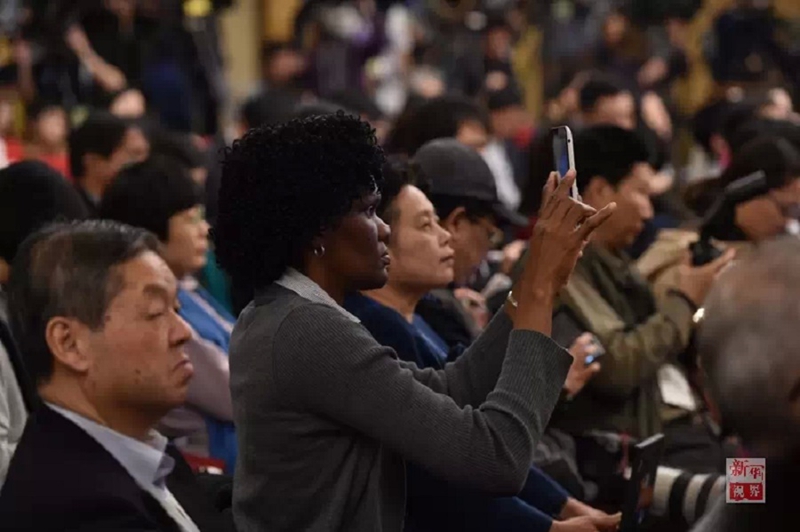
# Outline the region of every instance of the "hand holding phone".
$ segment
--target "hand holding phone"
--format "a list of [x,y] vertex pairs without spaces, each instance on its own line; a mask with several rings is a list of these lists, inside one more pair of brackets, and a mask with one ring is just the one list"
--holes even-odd
[[578,394],[594,375],[598,373],[601,368],[597,360],[600,355],[598,348],[600,345],[596,338],[591,333],[585,332],[573,341],[569,348],[569,352],[573,357],[573,362],[570,368],[564,384],[564,388],[567,393],[567,399],[571,398]]
[[[572,133],[569,127],[565,126],[560,126],[552,129],[551,133],[554,162],[554,167],[559,175],[559,179],[563,179],[569,170],[575,170],[574,142]],[[579,199],[577,184],[574,183],[570,191],[570,196],[575,199]]]

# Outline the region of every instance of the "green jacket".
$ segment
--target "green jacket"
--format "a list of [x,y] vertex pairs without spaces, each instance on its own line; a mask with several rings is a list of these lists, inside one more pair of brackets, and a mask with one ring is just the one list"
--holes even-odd
[[574,434],[595,430],[625,433],[638,438],[646,438],[660,431],[664,423],[685,415],[687,411],[662,403],[656,372],[666,363],[673,362],[688,345],[692,329],[694,308],[684,297],[673,293],[664,299],[658,308],[649,286],[638,274],[629,258],[623,255],[616,255],[596,245],[588,245],[568,284],[559,296],[558,309],[567,313],[580,329],[594,333],[606,349],[606,355],[599,359],[602,369],[572,401],[557,410],[550,425]]

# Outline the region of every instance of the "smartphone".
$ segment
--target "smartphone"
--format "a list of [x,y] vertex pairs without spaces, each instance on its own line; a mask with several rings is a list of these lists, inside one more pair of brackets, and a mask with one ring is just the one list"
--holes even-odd
[[592,353],[585,358],[585,365],[588,366],[604,355],[606,352],[599,340],[592,334],[592,339],[591,344],[593,348]]
[[[569,170],[575,170],[574,143],[572,132],[568,126],[560,126],[552,129],[552,144],[555,170],[559,173],[559,179],[563,179]],[[570,196],[577,199],[578,195],[577,183],[574,183],[570,192]]]

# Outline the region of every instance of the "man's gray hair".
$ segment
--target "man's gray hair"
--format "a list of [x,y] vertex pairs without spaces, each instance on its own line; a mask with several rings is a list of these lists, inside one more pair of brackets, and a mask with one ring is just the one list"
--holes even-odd
[[709,389],[720,410],[723,424],[750,444],[799,443],[800,428],[792,426],[789,400],[799,391],[796,387],[800,368],[800,240],[795,237],[783,237],[759,245],[754,252],[722,274],[706,300],[704,321],[700,329],[698,343],[701,365],[707,375]]

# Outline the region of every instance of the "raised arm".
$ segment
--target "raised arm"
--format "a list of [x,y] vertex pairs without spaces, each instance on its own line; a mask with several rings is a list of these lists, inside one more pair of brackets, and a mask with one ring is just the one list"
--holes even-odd
[[613,204],[599,212],[568,197],[568,188],[576,176],[570,174],[557,186],[556,174],[551,174],[544,192],[543,206],[531,239],[521,274],[513,288],[511,298],[473,345],[454,363],[446,367],[447,374],[458,377],[449,379],[448,394],[460,405],[479,406],[495,387],[508,349],[509,333],[514,329],[537,331],[547,336],[551,333],[554,297],[567,281],[582,249],[594,230],[607,219],[615,207]]
[[555,404],[571,360],[570,356],[548,338],[534,331],[515,331],[510,336],[507,354],[495,389],[478,408],[458,406],[447,394],[450,379],[459,378],[449,371],[415,370],[430,377],[426,383],[399,362],[393,350],[379,345],[364,328],[349,321],[334,309],[320,305],[308,305],[297,309],[286,319],[274,341],[274,380],[282,398],[289,403],[331,417],[383,443],[406,458],[453,482],[501,494],[516,493],[524,482],[536,442],[540,436]]

